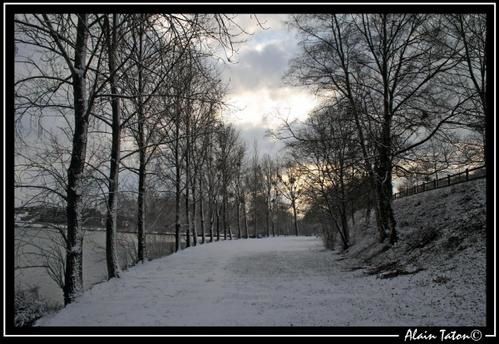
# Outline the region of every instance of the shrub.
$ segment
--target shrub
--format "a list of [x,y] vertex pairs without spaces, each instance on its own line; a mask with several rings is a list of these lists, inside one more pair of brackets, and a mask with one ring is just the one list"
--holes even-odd
[[27,290],[16,290],[15,295],[15,312],[14,319],[16,327],[29,327],[38,319],[48,312],[48,308],[47,303],[40,299],[38,292],[38,288],[34,288]]
[[418,230],[416,230],[407,237],[407,241],[408,249],[411,250],[424,247],[439,237],[440,232],[438,228],[431,226],[426,227],[422,227]]

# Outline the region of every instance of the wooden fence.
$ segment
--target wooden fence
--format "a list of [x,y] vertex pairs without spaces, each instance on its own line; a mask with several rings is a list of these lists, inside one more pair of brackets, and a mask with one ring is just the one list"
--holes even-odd
[[405,189],[398,192],[393,195],[394,199],[397,199],[416,194],[461,183],[486,177],[486,166],[481,166],[479,167],[471,168],[459,173],[451,175],[441,178],[436,178],[430,181],[419,184],[409,188],[405,188]]

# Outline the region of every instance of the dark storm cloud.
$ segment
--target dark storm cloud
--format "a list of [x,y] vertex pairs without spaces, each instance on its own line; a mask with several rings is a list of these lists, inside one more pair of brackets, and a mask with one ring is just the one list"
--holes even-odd
[[[286,35],[282,34],[272,39],[272,43],[267,44],[263,43],[258,43],[254,46],[246,49],[242,51],[238,59],[238,63],[229,66],[227,71],[230,76],[230,90],[234,93],[249,91],[262,88],[276,88],[282,86],[282,78],[288,67],[288,63],[297,44]],[[257,49],[258,44],[262,44],[263,48]]]

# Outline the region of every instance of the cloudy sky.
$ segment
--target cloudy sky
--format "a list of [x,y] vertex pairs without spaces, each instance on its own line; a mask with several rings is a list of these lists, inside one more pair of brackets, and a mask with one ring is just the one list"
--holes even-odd
[[295,56],[298,51],[298,39],[295,33],[289,29],[285,22],[289,15],[283,14],[259,14],[258,19],[263,25],[264,29],[258,27],[257,22],[248,15],[240,15],[238,20],[252,35],[248,36],[245,43],[238,45],[238,53],[235,57],[235,63],[225,64],[223,73],[229,84],[229,91],[225,101],[231,106],[223,113],[225,120],[233,124],[240,130],[242,138],[246,141],[249,150],[253,150],[254,140],[258,140],[258,147],[261,155],[268,153],[274,156],[279,155],[282,144],[265,135],[267,130],[277,128],[282,122],[282,118],[294,119],[301,118],[315,106],[316,100],[313,94],[305,89],[288,86],[283,83],[282,78],[288,67],[289,60]]
[[[258,145],[259,156],[267,153],[274,157],[282,155],[283,144],[268,136],[268,130],[274,129],[281,125],[284,118],[290,120],[297,119],[304,119],[306,114],[315,106],[316,102],[315,96],[308,90],[301,88],[285,85],[282,79],[288,68],[289,61],[298,53],[298,38],[295,32],[290,30],[285,22],[289,16],[285,14],[259,14],[258,19],[264,28],[259,27],[257,21],[248,14],[241,14],[235,19],[239,25],[252,34],[245,36],[245,42],[236,45],[237,53],[231,57],[231,63],[225,62],[222,67],[222,75],[228,85],[228,91],[225,101],[227,106],[222,115],[225,121],[232,124],[239,130],[241,137],[246,143],[248,151],[248,156],[252,156],[255,140]],[[38,134],[41,124],[47,129],[58,128],[57,116],[46,116],[37,122],[33,122],[26,116],[22,128],[26,136],[39,143],[45,139]],[[16,54],[27,54],[33,58],[33,50],[25,51],[21,45]],[[21,72],[16,66],[16,73]],[[64,136],[58,138],[64,141]],[[64,123],[61,117],[60,122]]]
[[[303,118],[316,104],[315,96],[308,90],[283,84],[282,78],[287,70],[289,61],[298,53],[298,38],[295,32],[289,29],[285,21],[289,18],[287,14],[258,14],[258,22],[253,15],[245,14],[234,16],[234,21],[250,35],[240,36],[245,38],[245,42],[236,45],[237,53],[231,57],[231,62],[225,61],[222,67],[222,74],[228,85],[228,92],[225,101],[228,106],[222,114],[225,121],[233,124],[240,132],[241,136],[247,144],[248,150],[252,152],[254,141],[258,141],[258,148],[261,155],[268,153],[274,156],[281,154],[282,144],[266,135],[269,129],[274,129],[281,124],[283,117],[292,120],[296,118]],[[33,55],[32,51],[25,52],[23,46],[18,46],[18,53]],[[29,131],[32,123],[26,123],[26,127]],[[47,125],[55,126],[55,122]],[[56,121],[53,117],[49,121]],[[220,52],[221,57],[226,55]],[[234,27],[234,32],[239,30]],[[261,28],[258,23],[262,24]]]

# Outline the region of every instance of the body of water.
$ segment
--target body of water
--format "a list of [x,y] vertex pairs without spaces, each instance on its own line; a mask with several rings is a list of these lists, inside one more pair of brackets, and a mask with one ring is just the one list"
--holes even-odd
[[[42,299],[52,306],[63,306],[63,293],[61,287],[64,274],[64,264],[65,252],[63,238],[57,229],[37,225],[15,225],[15,284],[16,290],[29,290],[37,294]],[[83,270],[84,290],[107,279],[107,271],[105,253],[105,230],[86,230],[84,239]],[[122,270],[135,263],[137,255],[137,235],[133,233],[122,233],[117,234],[118,248],[118,257]],[[146,237],[147,251],[147,258],[152,259],[173,253],[175,243],[173,235],[153,234],[148,233]]]

